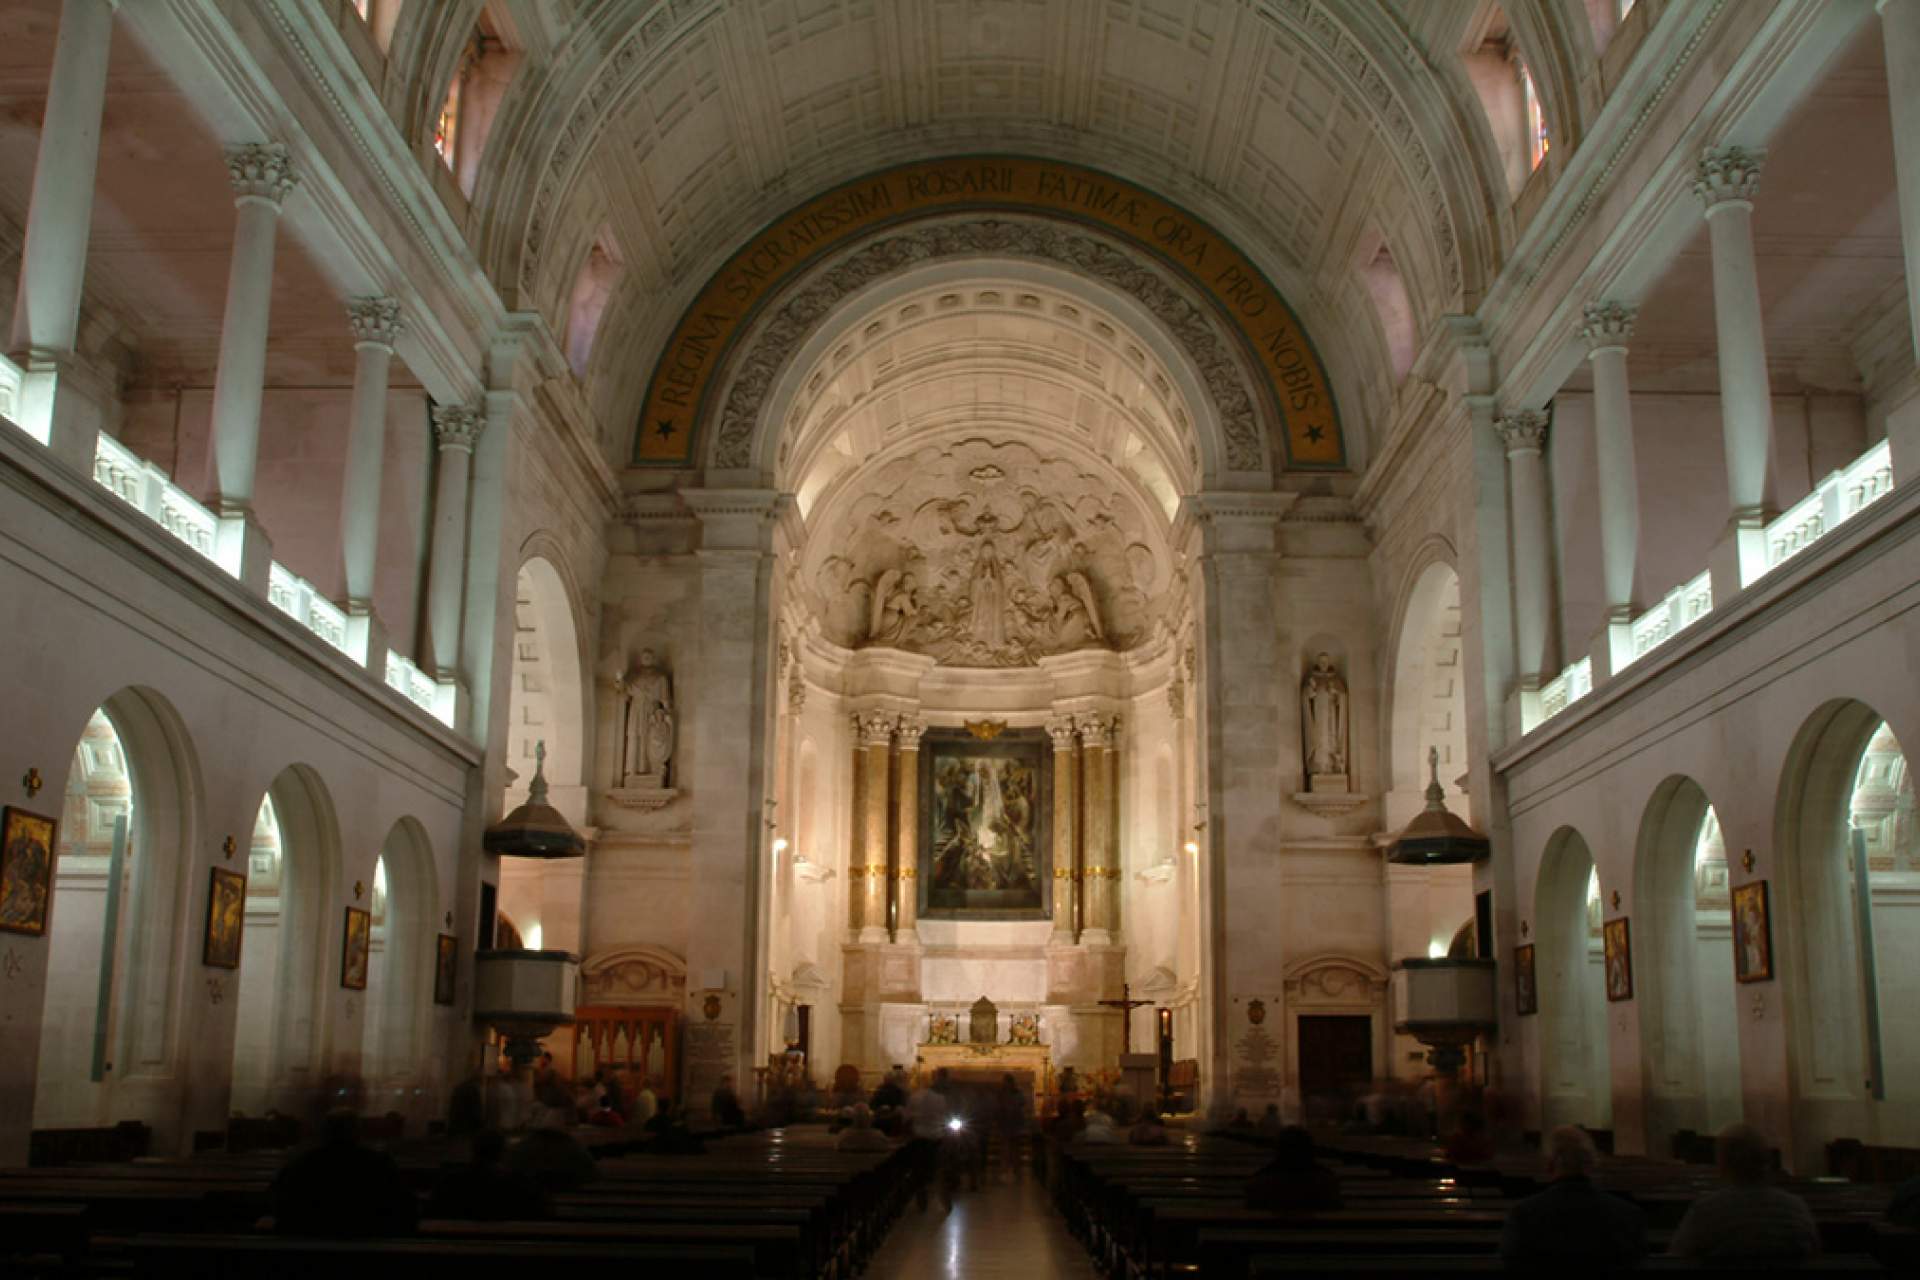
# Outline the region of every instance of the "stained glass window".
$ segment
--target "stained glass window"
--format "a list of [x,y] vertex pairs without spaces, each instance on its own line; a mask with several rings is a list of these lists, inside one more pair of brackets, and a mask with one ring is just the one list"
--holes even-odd
[[1516,60],[1523,95],[1527,134],[1529,169],[1537,168],[1546,156],[1550,143],[1538,93],[1532,76],[1524,63]]

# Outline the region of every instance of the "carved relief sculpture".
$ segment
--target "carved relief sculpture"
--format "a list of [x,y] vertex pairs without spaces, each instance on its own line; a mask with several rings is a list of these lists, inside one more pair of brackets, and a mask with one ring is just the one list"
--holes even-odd
[[832,514],[849,536],[817,538],[819,558],[801,576],[828,638],[846,647],[883,646],[924,654],[952,667],[1031,666],[1043,657],[1093,647],[1129,650],[1143,637],[1153,601],[1167,591],[1171,572],[1150,546],[1147,519],[1134,498],[1065,460],[1041,454],[1026,443],[974,439],[923,449],[883,465],[875,485]]
[[636,667],[615,681],[615,688],[624,700],[624,723],[622,785],[629,788],[660,789],[667,788],[676,733],[676,719],[670,675],[658,664],[654,650],[642,649]]
[[1318,653],[1302,685],[1303,746],[1310,792],[1347,790],[1349,779],[1348,756],[1348,691],[1346,683],[1334,667],[1328,653]]

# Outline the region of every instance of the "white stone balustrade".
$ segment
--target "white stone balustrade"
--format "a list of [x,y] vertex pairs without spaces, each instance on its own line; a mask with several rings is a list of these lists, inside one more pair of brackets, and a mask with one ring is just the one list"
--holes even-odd
[[1540,723],[1544,723],[1590,693],[1593,687],[1591,657],[1583,657],[1576,662],[1566,667],[1553,679],[1542,686],[1540,693]]
[[1847,467],[1829,474],[1813,491],[1766,526],[1767,569],[1771,571],[1808,548],[1833,529],[1891,492],[1894,484],[1889,442],[1883,440],[1868,450]]
[[269,566],[268,600],[272,605],[290,616],[334,648],[347,653],[347,621],[345,613],[331,602],[310,583],[276,561]]
[[437,689],[435,683],[414,663],[396,651],[388,650],[384,677],[386,684],[429,713],[439,717],[436,701]]
[[110,436],[100,435],[97,439],[93,477],[97,483],[151,519],[173,536],[202,556],[217,563],[216,550],[218,523],[214,514],[172,483],[163,469],[137,456]]
[[1703,570],[1699,575],[1673,589],[1659,602],[1633,619],[1630,625],[1631,653],[1628,661],[1636,661],[1666,642],[1679,632],[1712,611],[1711,573]]

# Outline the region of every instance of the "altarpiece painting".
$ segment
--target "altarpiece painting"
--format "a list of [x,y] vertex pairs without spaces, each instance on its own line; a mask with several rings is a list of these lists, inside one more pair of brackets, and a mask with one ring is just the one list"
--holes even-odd
[[1052,803],[1052,746],[1043,730],[1005,730],[986,740],[966,730],[930,729],[921,743],[919,784],[921,824],[917,875],[922,895],[920,914],[927,918],[1006,920],[1048,918],[1051,909],[1052,865],[1050,818]]

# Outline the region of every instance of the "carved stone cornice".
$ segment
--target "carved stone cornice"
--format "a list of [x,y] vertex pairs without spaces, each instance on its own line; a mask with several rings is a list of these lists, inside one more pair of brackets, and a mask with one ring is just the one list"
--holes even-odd
[[1766,155],[1764,149],[1749,149],[1734,145],[1704,149],[1697,164],[1693,190],[1710,216],[1720,207],[1736,204],[1748,208],[1758,188],[1759,177]]
[[1587,303],[1583,310],[1583,321],[1579,331],[1586,343],[1590,355],[1609,350],[1624,350],[1633,333],[1637,315],[1637,308],[1613,301]]
[[1497,418],[1494,425],[1510,459],[1528,453],[1537,455],[1543,451],[1548,428],[1548,418],[1544,412],[1536,410],[1516,410]]
[[381,295],[351,298],[346,307],[349,325],[357,345],[372,345],[382,347],[391,352],[397,340],[405,330],[400,301],[396,298]]
[[432,424],[438,448],[443,452],[455,450],[471,453],[479,436],[485,428],[486,420],[482,410],[475,406],[435,404],[432,408]]
[[294,170],[287,147],[281,143],[247,143],[225,148],[225,160],[237,200],[256,199],[266,201],[277,209],[300,180],[300,175]]

